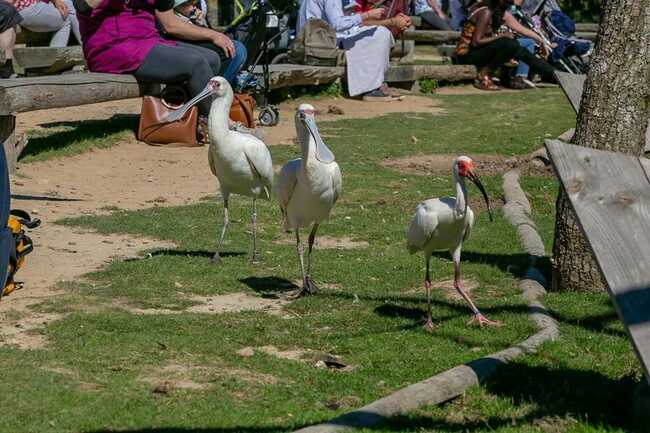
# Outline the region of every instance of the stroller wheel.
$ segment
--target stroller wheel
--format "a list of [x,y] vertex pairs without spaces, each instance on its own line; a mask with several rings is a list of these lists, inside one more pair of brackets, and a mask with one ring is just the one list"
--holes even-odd
[[259,114],[258,119],[260,124],[264,126],[274,126],[278,124],[279,118],[279,114],[277,108],[273,106],[267,106],[262,109]]
[[288,53],[282,53],[277,55],[271,60],[270,64],[284,64],[289,63],[289,57]]

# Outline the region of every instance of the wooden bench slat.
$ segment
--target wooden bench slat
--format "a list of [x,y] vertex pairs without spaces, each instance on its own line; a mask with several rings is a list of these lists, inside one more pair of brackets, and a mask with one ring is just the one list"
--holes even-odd
[[570,102],[577,115],[579,109],[582,95],[586,78],[586,74],[573,74],[556,70],[555,75],[561,88]]
[[40,72],[47,74],[55,73],[66,70],[78,65],[85,65],[85,61],[82,50],[80,46],[72,46],[70,47],[36,47],[16,48],[13,50],[14,64],[19,70],[32,70],[36,69]]
[[[82,105],[113,100],[133,98],[146,94],[157,94],[157,86],[140,86],[132,75],[89,73],[75,73],[64,75],[0,80],[0,116],[43,109]],[[323,84],[344,77],[345,67],[324,67],[284,64],[270,65],[270,88],[275,89],[289,86]],[[385,77],[388,82],[405,82],[428,78],[444,81],[457,81],[474,79],[476,71],[472,65],[396,65],[389,68]],[[262,68],[258,67],[255,72],[260,80]]]
[[545,144],[558,176],[576,213],[580,225],[606,281],[611,299],[621,320],[629,332],[633,345],[646,372],[646,377],[650,379],[650,271],[645,263],[650,256],[650,185],[648,179],[649,168],[647,160],[619,153],[601,151],[568,144],[555,140],[546,140]]

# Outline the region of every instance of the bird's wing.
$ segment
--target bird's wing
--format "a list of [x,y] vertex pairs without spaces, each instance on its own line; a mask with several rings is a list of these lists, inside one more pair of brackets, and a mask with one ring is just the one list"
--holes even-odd
[[333,204],[337,201],[342,191],[342,175],[339,167],[337,163],[333,161],[332,174],[332,186],[334,191]]
[[464,231],[463,241],[465,241],[469,238],[474,222],[474,214],[472,210],[468,206],[467,211],[468,212],[467,219],[467,223],[465,227],[465,233]]
[[266,192],[267,196],[266,198],[270,198],[271,194],[271,190],[273,183],[273,169],[271,156],[269,151],[264,142],[253,136],[248,134],[240,134],[241,137],[245,137],[244,146],[244,153],[253,173],[259,178]]
[[217,176],[217,170],[215,164],[215,163],[213,152],[214,150],[211,144],[208,149],[208,160],[210,169],[214,176]]
[[417,207],[410,224],[406,231],[406,244],[408,251],[412,254],[422,249],[438,227],[438,217],[432,206],[434,200],[428,200],[420,203]]
[[274,194],[284,214],[285,213],[289,202],[294,192],[297,181],[297,176],[301,166],[301,158],[296,158],[298,159],[291,160],[284,165],[276,179],[276,182],[274,186]]

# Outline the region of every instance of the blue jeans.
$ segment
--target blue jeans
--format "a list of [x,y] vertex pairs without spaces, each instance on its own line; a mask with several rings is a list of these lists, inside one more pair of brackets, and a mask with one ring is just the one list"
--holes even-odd
[[[535,51],[535,43],[532,39],[528,38],[517,38],[517,41],[521,47],[528,51],[533,55]],[[515,75],[521,77],[527,78],[529,71],[529,65],[519,60]]]
[[247,58],[247,51],[245,46],[241,42],[237,40],[233,40],[235,51],[233,57],[224,61],[226,65],[222,73],[223,77],[228,81],[232,83],[234,79],[237,75],[241,69]]

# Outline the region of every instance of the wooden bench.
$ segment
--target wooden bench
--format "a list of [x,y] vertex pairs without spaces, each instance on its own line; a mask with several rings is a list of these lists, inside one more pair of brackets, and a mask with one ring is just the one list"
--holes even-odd
[[[124,75],[89,73],[73,73],[62,75],[0,80],[0,135],[7,158],[10,173],[14,173],[17,160],[26,144],[25,140],[15,136],[15,114],[37,110],[58,108],[140,97],[145,94],[157,94],[160,86],[140,86],[131,75]],[[321,67],[285,64],[270,65],[270,85],[271,89],[302,85],[314,85],[330,83],[345,76],[345,67]],[[441,81],[461,81],[474,79],[476,72],[475,67],[470,65],[395,65],[390,67],[386,74],[386,81],[393,83],[415,82],[421,79],[435,79]],[[261,67],[254,71],[261,80]]]
[[[555,75],[561,88],[572,106],[576,114],[579,112],[584,86],[586,79],[586,75],[582,74],[572,74],[565,72],[555,71]],[[645,152],[650,152],[650,125],[649,123],[646,133],[646,139]]]
[[558,177],[574,209],[581,228],[593,252],[607,285],[609,295],[621,320],[628,332],[637,355],[646,374],[646,378],[650,381],[650,269],[646,263],[650,255],[650,160],[618,153],[596,150],[569,144],[555,140],[546,140],[545,145]]

